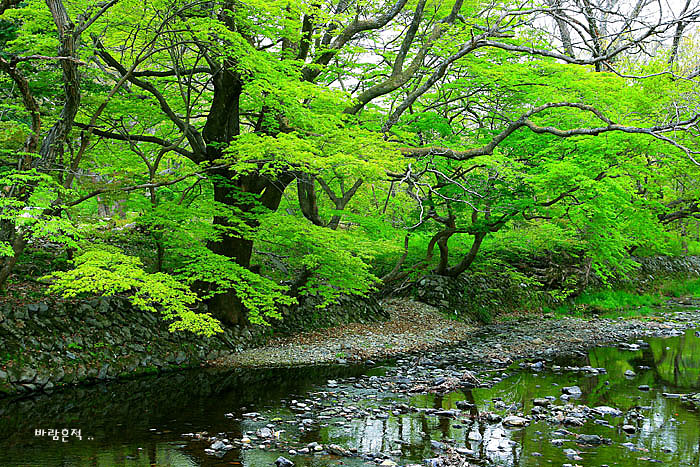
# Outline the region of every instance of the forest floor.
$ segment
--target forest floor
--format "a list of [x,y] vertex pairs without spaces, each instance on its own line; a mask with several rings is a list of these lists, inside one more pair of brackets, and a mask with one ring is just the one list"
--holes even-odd
[[392,316],[388,321],[369,324],[350,324],[271,340],[261,347],[230,354],[211,363],[216,366],[252,367],[357,362],[385,359],[400,355],[459,344],[460,349],[468,348],[475,360],[496,365],[508,363],[520,359],[546,358],[564,354],[580,353],[593,346],[626,343],[651,335],[676,335],[686,328],[700,326],[700,312],[696,306],[662,308],[656,315],[633,318],[622,317],[614,319],[563,317],[535,314],[502,315],[492,324],[476,326],[450,319],[432,307],[415,301],[395,299],[382,303]]

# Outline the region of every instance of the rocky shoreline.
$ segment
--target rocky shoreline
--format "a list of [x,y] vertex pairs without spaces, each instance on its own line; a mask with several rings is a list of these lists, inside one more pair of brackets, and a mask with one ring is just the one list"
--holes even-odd
[[[581,354],[593,346],[628,342],[651,336],[672,336],[689,327],[700,326],[700,312],[692,309],[673,312],[660,310],[659,314],[642,318],[619,318],[615,319],[556,317],[540,314],[528,314],[504,317],[492,324],[478,326],[448,319],[432,307],[415,301],[394,299],[382,303],[391,316],[388,322],[365,325],[344,325],[313,332],[301,333],[288,338],[275,339],[259,347],[224,355],[209,364],[221,367],[265,367],[357,362],[386,359],[406,354],[413,354],[457,344],[460,349],[468,349],[469,359],[486,366],[503,366],[518,360]],[[668,305],[675,308],[681,304],[674,302]]]
[[[557,388],[558,396],[540,396],[515,404],[499,397],[492,398],[488,410],[482,410],[474,400],[454,400],[473,388],[490,388],[520,371],[537,374],[545,370],[583,382],[592,377],[609,378],[608,369],[557,363],[563,361],[583,361],[591,347],[612,345],[624,352],[637,352],[649,346],[643,338],[682,336],[685,329],[700,327],[700,310],[680,310],[676,308],[656,317],[644,319],[556,319],[534,316],[514,322],[502,322],[480,328],[456,345],[435,347],[403,355],[382,366],[388,370],[378,375],[331,380],[304,398],[288,400],[284,408],[294,416],[280,418],[263,410],[227,415],[256,430],[245,431],[240,439],[223,439],[196,433],[184,435],[211,456],[224,457],[229,450],[250,450],[278,455],[277,466],[292,466],[295,456],[314,457],[334,456],[387,466],[418,466],[403,460],[402,440],[394,441],[394,448],[374,452],[336,444],[309,440],[319,427],[334,426],[350,428],[356,420],[386,420],[390,418],[422,417],[456,429],[466,429],[467,441],[457,439],[429,440],[429,448],[434,456],[419,464],[435,466],[482,465],[485,454],[502,455],[515,451],[513,432],[535,423],[550,427],[547,444],[556,448],[573,465],[602,445],[635,453],[634,435],[643,428],[648,408],[638,407],[627,410],[600,404],[591,406],[581,403],[582,389],[576,385]],[[283,362],[275,361],[279,347],[267,346],[257,350],[269,357],[248,363],[253,366],[284,364],[296,350],[295,362],[334,350],[341,343],[318,340],[313,353],[305,343],[287,342]],[[426,395],[449,398],[449,405],[438,408],[415,405]],[[376,346],[357,356],[357,360],[388,357],[386,353]],[[697,405],[697,395],[664,394],[663,397]],[[659,389],[642,384],[631,390],[646,393]],[[622,377],[633,383],[635,372],[628,369]],[[281,440],[275,433],[292,431],[295,435]],[[607,430],[597,434],[581,427],[594,426]],[[240,363],[233,360],[219,360],[218,364]],[[607,432],[617,433],[616,440],[605,436]],[[363,360],[371,368],[374,361]],[[520,370],[511,365],[518,361]],[[410,340],[404,350],[411,349]]]

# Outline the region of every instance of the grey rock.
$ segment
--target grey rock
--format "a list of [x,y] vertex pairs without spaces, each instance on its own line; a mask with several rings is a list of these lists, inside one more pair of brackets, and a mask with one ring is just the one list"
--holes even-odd
[[622,429],[625,433],[632,434],[636,433],[637,429],[636,427],[632,425],[627,424],[622,426]]
[[30,383],[34,381],[37,375],[36,369],[32,367],[24,367],[21,371],[19,377],[18,382],[23,383]]
[[569,387],[563,387],[562,390],[563,394],[564,394],[576,397],[582,395],[582,392],[579,386],[571,386]]
[[599,406],[592,409],[601,415],[608,415],[616,417],[622,415],[622,412],[618,409],[607,406]]
[[294,467],[295,464],[287,458],[281,456],[276,459],[275,464],[278,467]]
[[530,422],[529,420],[523,417],[512,415],[505,418],[502,422],[504,426],[515,427],[523,427],[529,424]]
[[222,450],[226,445],[223,441],[219,440],[216,440],[210,447],[210,449],[217,451]]
[[602,443],[602,438],[598,435],[592,434],[594,435],[586,434],[581,434],[577,439],[578,442],[584,444],[594,445],[598,445]]

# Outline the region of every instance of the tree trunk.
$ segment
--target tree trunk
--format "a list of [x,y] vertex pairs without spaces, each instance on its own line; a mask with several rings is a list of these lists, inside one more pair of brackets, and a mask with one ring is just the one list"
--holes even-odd
[[462,260],[456,265],[447,269],[446,270],[444,275],[452,277],[456,277],[458,276],[469,268],[475,259],[483,241],[487,234],[486,232],[477,232],[474,236],[474,240],[469,251]]
[[[214,180],[214,200],[245,213],[251,213],[260,204],[266,208],[273,211],[277,209],[281,201],[284,190],[295,178],[291,173],[283,173],[275,180],[255,174],[251,174],[234,178],[232,174],[219,172]],[[234,234],[230,235],[224,234],[218,242],[210,242],[208,247],[213,252],[231,259],[241,266],[256,272],[258,268],[251,264],[253,249],[253,240]],[[209,311],[218,319],[229,324],[246,324],[245,310],[234,291],[228,291],[216,295],[208,300]],[[259,227],[259,220],[251,214],[245,221],[248,227],[254,230]],[[228,219],[222,216],[214,216],[214,224],[226,227],[230,226]]]

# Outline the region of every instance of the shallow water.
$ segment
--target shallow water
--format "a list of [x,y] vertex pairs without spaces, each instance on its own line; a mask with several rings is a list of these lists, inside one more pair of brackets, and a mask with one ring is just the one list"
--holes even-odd
[[[408,360],[372,367],[327,366],[292,369],[240,370],[229,372],[202,370],[75,389],[14,401],[0,400],[0,466],[28,465],[51,466],[174,465],[178,466],[271,465],[280,454],[292,459],[299,466],[370,465],[361,457],[343,458],[323,454],[290,456],[285,450],[315,442],[357,449],[360,454],[387,452],[398,463],[419,463],[440,453],[433,440],[474,450],[474,457],[489,465],[530,466],[570,464],[636,466],[649,465],[700,466],[700,415],[677,400],[661,394],[700,392],[700,340],[692,330],[679,337],[646,339],[650,346],[633,352],[612,347],[593,348],[585,358],[553,363],[605,368],[608,373],[590,376],[573,371],[507,369],[505,378],[491,387],[457,391],[443,395],[427,394],[409,395],[387,384],[414,372]],[[589,420],[581,427],[568,427],[541,421],[520,429],[505,429],[498,423],[487,423],[477,416],[488,411],[502,415],[519,411],[529,414],[535,397],[555,396],[555,405],[563,405],[561,386],[579,385],[584,395],[575,404],[616,407],[624,413],[620,417],[602,416],[608,426]],[[203,431],[233,440],[268,424],[279,432],[280,449],[233,449],[220,458],[204,453],[212,442],[194,441],[182,434]],[[457,401],[467,400],[475,406],[452,419],[423,412],[390,413],[400,403],[419,408],[453,409]],[[574,436],[555,432],[563,428],[572,433],[596,434],[611,440],[610,445],[584,446],[575,444]],[[83,439],[72,436],[55,441],[47,435],[36,436],[35,430],[79,428]],[[297,422],[302,417],[291,400],[308,401],[314,422],[304,431]],[[258,411],[264,420],[242,418],[243,412]],[[638,431],[631,436],[621,431],[622,424],[634,425]],[[582,459],[577,461],[566,458],[565,449],[574,449]],[[332,412],[339,407],[350,407],[346,418]],[[558,438],[566,440],[559,447],[550,442]],[[639,391],[638,385],[650,385],[651,391]],[[636,372],[635,377],[624,376],[627,369]]]

